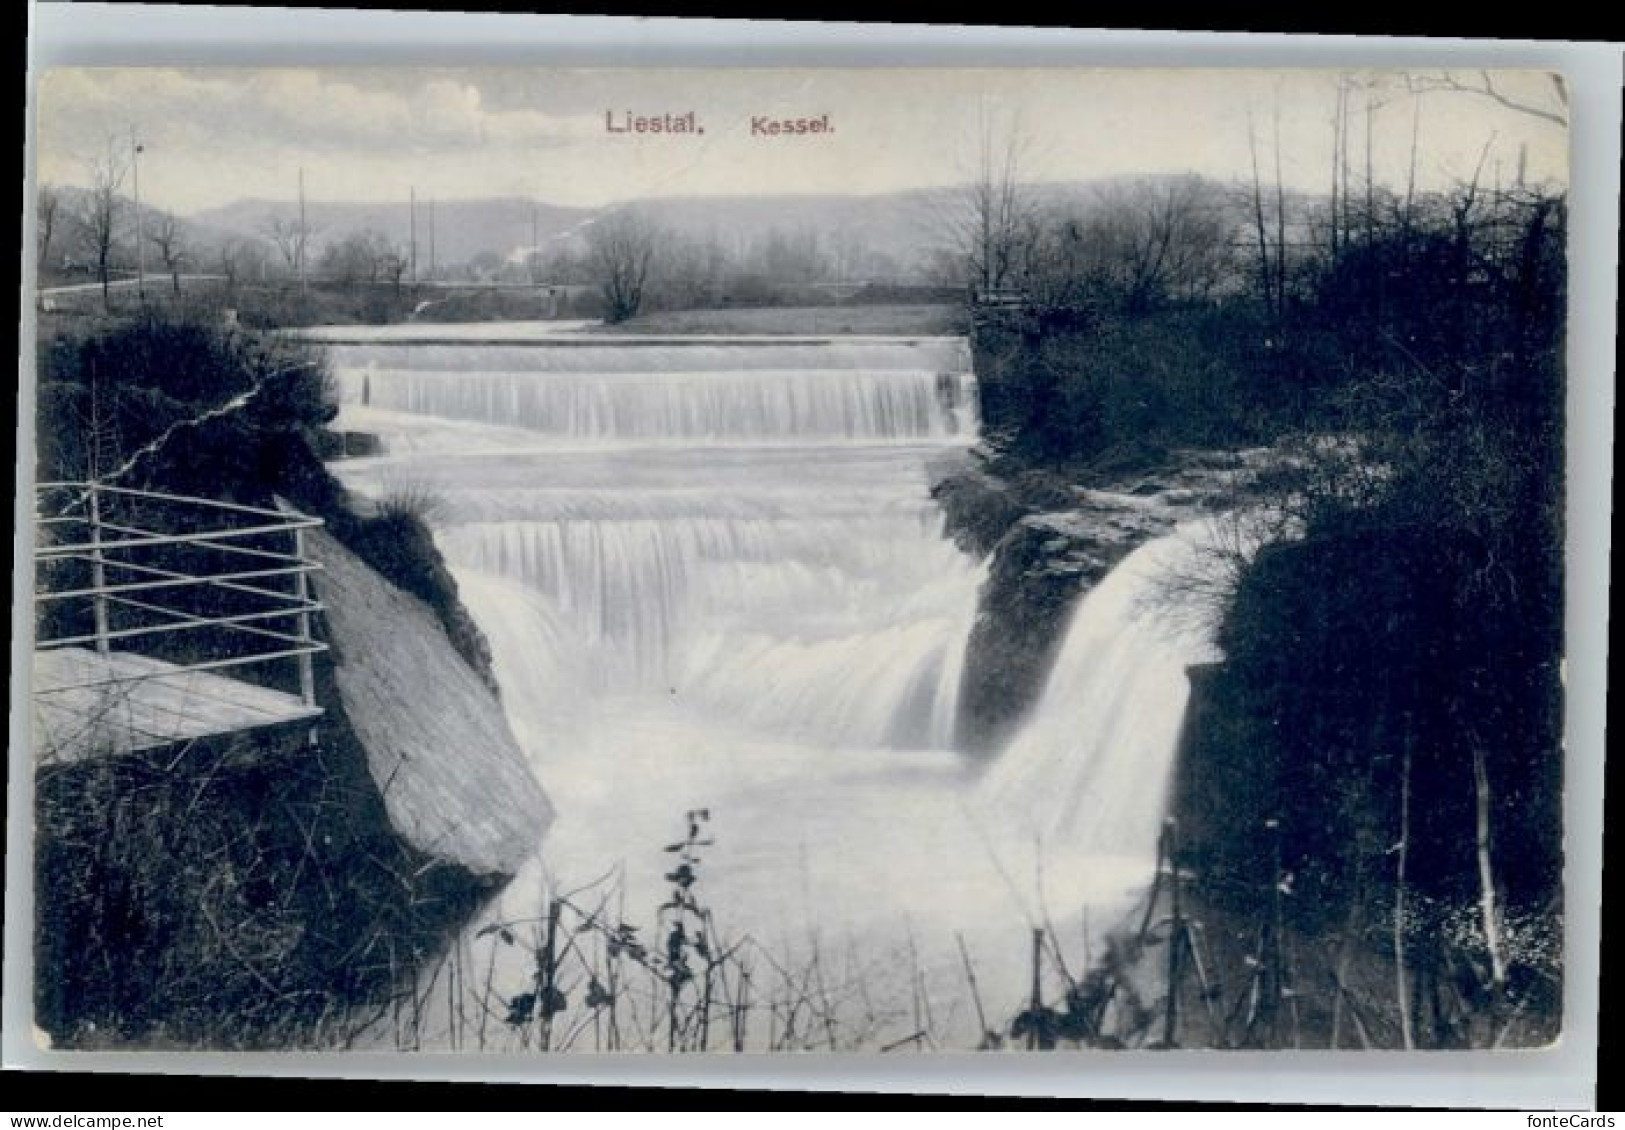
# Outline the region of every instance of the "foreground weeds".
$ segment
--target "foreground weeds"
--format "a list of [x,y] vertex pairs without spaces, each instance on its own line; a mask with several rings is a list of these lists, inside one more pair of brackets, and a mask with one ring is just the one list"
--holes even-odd
[[[1410,1047],[1541,1046],[1556,1038],[1560,1024],[1559,919],[1523,923],[1515,989],[1495,994],[1484,943],[1470,913],[1457,912],[1451,930],[1433,930],[1445,908],[1411,904],[1401,928],[1412,940],[1403,999],[1395,992],[1392,904],[1352,903],[1336,930],[1314,931],[1301,927],[1290,871],[1265,868],[1246,897],[1212,890],[1180,851],[1176,825],[1168,822],[1152,884],[1132,919],[1096,938],[1076,919],[1033,925],[1017,950],[977,953],[962,934],[928,957],[912,936],[864,951],[832,930],[814,930],[798,945],[730,933],[704,900],[702,877],[710,813],[686,813],[683,836],[669,845],[668,896],[645,925],[629,920],[622,881],[615,871],[576,891],[545,891],[540,915],[491,922],[459,940],[434,968],[368,1018],[358,1046],[530,1052],[866,1052],[1093,1049],[1396,1049]],[[1021,969],[1027,986],[1018,999],[989,985],[1010,983],[1011,966]]]

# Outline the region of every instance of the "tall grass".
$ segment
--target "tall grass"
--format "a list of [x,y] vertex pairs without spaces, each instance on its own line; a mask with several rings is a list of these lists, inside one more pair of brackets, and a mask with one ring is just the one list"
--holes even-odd
[[[1385,921],[1374,920],[1316,933],[1295,925],[1286,905],[1295,897],[1291,872],[1279,863],[1256,874],[1246,901],[1213,887],[1191,862],[1170,819],[1149,887],[1131,914],[1095,936],[1081,912],[1023,930],[1008,922],[1007,948],[974,952],[963,936],[930,939],[938,955],[927,959],[913,934],[887,942],[845,935],[832,923],[816,925],[800,941],[769,941],[730,929],[706,903],[702,878],[706,818],[690,812],[685,836],[672,843],[667,898],[639,923],[629,911],[619,869],[571,891],[544,887],[537,915],[492,920],[449,947],[437,963],[345,1039],[371,1047],[545,1053],[590,1052],[696,1053],[1118,1050],[1400,1048],[1403,1028],[1394,1000]],[[1456,932],[1438,942],[1425,994],[1432,1009],[1417,1046],[1536,1046],[1551,1041],[1559,1025],[1549,933],[1527,945],[1521,960],[1547,982],[1510,1013],[1491,1011],[1482,972],[1482,941],[1465,918]],[[1016,996],[988,996],[988,972],[1001,971],[1025,983]],[[1266,844],[1279,842],[1276,828],[1255,832]]]

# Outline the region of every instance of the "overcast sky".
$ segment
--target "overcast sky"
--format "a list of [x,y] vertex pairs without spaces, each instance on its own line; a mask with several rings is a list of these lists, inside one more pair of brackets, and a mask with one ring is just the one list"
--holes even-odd
[[[144,148],[138,170],[143,201],[185,214],[245,197],[293,199],[302,166],[310,199],[402,201],[414,186],[420,199],[515,195],[589,207],[637,197],[724,193],[873,193],[962,182],[974,163],[978,119],[1007,131],[1016,122],[1027,143],[1023,169],[1032,180],[1068,180],[1137,172],[1194,172],[1225,179],[1250,177],[1249,120],[1253,121],[1266,176],[1272,175],[1277,112],[1283,175],[1290,187],[1324,192],[1330,177],[1336,75],[1330,72],[1233,70],[663,70],[123,68],[57,70],[42,77],[38,101],[38,166],[41,182],[83,184],[89,161],[110,145],[127,157],[132,129]],[[1398,75],[1362,75],[1372,82],[1374,179],[1400,187],[1406,179],[1414,124],[1419,138],[1418,184],[1429,189],[1469,177],[1484,154],[1484,178],[1512,179],[1523,151],[1528,180],[1567,185],[1566,130],[1481,95],[1437,91],[1415,99]],[[705,132],[695,137],[618,135],[606,132],[605,114],[695,113]],[[1562,115],[1565,109],[1553,79],[1542,72],[1496,72],[1493,87],[1503,98]],[[752,116],[812,117],[828,113],[834,133],[788,138],[752,137]],[[1360,91],[1352,148],[1363,166],[1366,92]],[[1457,76],[1462,83],[1482,83],[1475,72]]]

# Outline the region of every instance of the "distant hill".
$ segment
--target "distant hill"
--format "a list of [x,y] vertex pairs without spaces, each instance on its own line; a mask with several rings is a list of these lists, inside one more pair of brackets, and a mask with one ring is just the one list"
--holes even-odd
[[[917,273],[944,243],[957,206],[962,212],[963,193],[948,188],[873,195],[803,194],[667,197],[628,201],[614,207],[636,206],[672,233],[702,242],[715,241],[728,252],[744,252],[775,234],[789,238],[814,235],[823,249],[850,248],[867,264],[889,264],[897,273]],[[516,261],[535,240],[546,246],[584,230],[586,221],[613,209],[571,208],[513,196],[439,201],[434,204],[433,240],[435,261],[449,266],[483,256]],[[402,246],[408,241],[411,223],[407,201],[342,202],[310,200],[305,206],[315,255],[330,241],[371,228]],[[248,198],[192,215],[189,222],[213,231],[264,237],[274,218],[293,219],[297,213],[297,202]],[[1086,201],[1099,189],[1115,181],[1162,179],[1120,177],[1087,182],[1058,182],[1032,186],[1033,198],[1051,206]],[[429,201],[420,198],[417,205],[418,263],[426,266],[430,253]]]
[[[483,253],[505,257],[530,244],[533,232],[541,242],[569,231],[594,214],[596,210],[568,208],[512,197],[436,201],[433,205],[433,248],[435,261],[448,264],[468,261]],[[404,246],[412,232],[411,210],[407,201],[375,202],[345,202],[310,200],[306,205],[306,217],[312,233],[311,245],[318,250],[331,240],[371,229]],[[298,202],[246,199],[194,214],[192,220],[241,235],[265,236],[274,218],[293,219],[298,215]],[[429,263],[431,238],[430,201],[417,200],[417,239],[420,265]]]
[[[842,243],[894,262],[898,270],[908,274],[928,265],[932,254],[952,242],[951,229],[969,218],[966,189],[940,188],[871,195],[793,194],[762,196],[673,197],[630,202],[670,230],[699,239],[715,238],[726,248],[741,249],[777,230],[782,236],[814,231],[826,245]],[[1098,190],[1117,181],[1160,180],[1156,177],[1123,177],[1084,182],[1051,182],[1027,187],[1031,199],[1043,207],[1060,207],[1087,202]]]
[[910,192],[872,196],[810,195],[674,197],[631,202],[665,228],[690,239],[717,243],[730,252],[741,253],[775,234],[788,238],[814,234],[826,249],[839,245],[860,252],[872,262],[891,262],[898,271],[909,272],[918,268],[934,246],[940,242],[940,231],[928,193]]
[[[813,231],[826,240],[840,232],[869,249],[907,263],[928,244],[931,225],[921,193],[876,196],[775,196],[662,198],[630,202],[672,232],[702,240],[714,238],[725,248],[742,248],[776,230],[786,234]],[[544,245],[569,234],[606,209],[569,208],[512,197],[436,201],[434,208],[434,253],[438,263],[465,262],[479,256],[516,257],[536,239]],[[407,202],[342,202],[310,200],[305,206],[315,248],[354,232],[372,229],[403,245],[409,239],[411,223]],[[241,235],[264,236],[275,218],[291,219],[297,215],[297,202],[245,199],[192,215],[194,223]],[[429,204],[420,199],[417,206],[418,261],[426,264],[429,254]]]

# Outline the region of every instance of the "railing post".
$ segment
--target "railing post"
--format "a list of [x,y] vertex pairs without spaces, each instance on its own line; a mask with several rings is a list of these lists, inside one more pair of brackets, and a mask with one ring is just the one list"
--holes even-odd
[[[294,573],[296,598],[300,601],[301,609],[298,615],[298,636],[302,645],[308,645],[312,640],[309,604],[309,585],[308,574],[302,568]],[[312,653],[308,649],[301,652],[298,658],[301,697],[306,706],[315,706],[314,670]],[[293,531],[295,555],[299,566],[306,564],[305,531],[300,526]]]
[[108,603],[105,595],[106,577],[102,544],[102,532],[98,484],[93,481],[88,484],[88,505],[91,540],[92,586],[96,591],[92,598],[97,652],[103,656],[110,652]]

